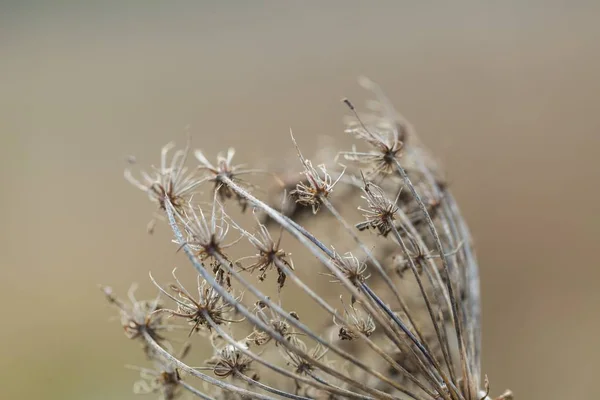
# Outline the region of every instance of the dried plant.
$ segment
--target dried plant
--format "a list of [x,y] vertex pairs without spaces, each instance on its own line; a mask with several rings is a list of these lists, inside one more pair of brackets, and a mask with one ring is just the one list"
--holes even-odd
[[[481,374],[480,312],[477,264],[467,226],[435,163],[421,146],[413,129],[393,108],[376,85],[364,79],[360,82],[377,97],[369,103],[370,112],[362,116],[348,99],[343,101],[351,110],[346,131],[361,142],[350,151],[338,151],[349,166],[316,167],[304,157],[292,136],[300,161],[298,178],[289,197],[285,193],[290,179],[278,180],[283,197],[312,212],[279,212],[280,205],[258,199],[252,192],[251,173],[259,171],[232,165],[233,149],[218,157],[214,166],[200,150],[194,152],[199,165],[186,167],[188,149],[177,151],[169,164],[166,159],[170,145],[163,149],[160,168],[140,182],[126,172],[129,181],[149,194],[173,232],[175,241],[197,273],[197,294],[192,295],[173,273],[175,284],[161,285],[150,275],[163,300],[139,301],[130,294],[131,305],[126,305],[104,287],[108,300],[119,309],[126,336],[143,342],[144,350],[157,368],[140,370],[145,380],[135,385],[138,393],[157,393],[164,399],[173,399],[185,393],[204,399],[345,399],[490,400],[489,383]],[[190,342],[203,342],[213,347],[212,354],[201,367],[192,367],[174,354],[170,343],[177,340],[177,327],[186,329]],[[229,198],[254,209],[254,222],[227,212]],[[198,201],[204,182],[208,184],[209,207]],[[292,254],[283,249],[296,241],[305,254]],[[512,399],[509,391],[495,399]],[[274,290],[276,298],[265,294]],[[232,241],[227,236],[240,235]]]

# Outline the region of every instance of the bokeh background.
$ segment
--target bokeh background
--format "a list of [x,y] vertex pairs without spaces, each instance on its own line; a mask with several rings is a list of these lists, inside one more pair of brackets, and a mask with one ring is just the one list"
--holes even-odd
[[291,148],[288,131],[291,125],[307,153],[314,151],[321,135],[341,135],[342,97],[348,96],[360,105],[364,98],[355,78],[364,74],[379,82],[443,163],[452,188],[474,233],[480,260],[483,298],[484,372],[490,376],[494,394],[511,387],[519,399],[579,399],[594,393],[599,351],[600,265],[597,258],[600,130],[600,2],[534,1],[461,2],[343,1],[61,2],[1,1],[0,6],[0,173],[2,178],[0,244],[0,397],[4,399],[130,399],[136,373],[122,367],[140,361],[139,350],[124,338],[96,284],[109,284],[122,292],[135,280],[148,290],[147,270],[168,270],[182,261],[175,255],[165,228],[150,237],[144,230],[154,208],[121,177],[127,155],[134,154],[143,165],[156,162],[159,148],[172,139],[184,144],[184,126],[190,125],[195,145],[211,154],[232,144],[239,149],[242,162],[274,163]]

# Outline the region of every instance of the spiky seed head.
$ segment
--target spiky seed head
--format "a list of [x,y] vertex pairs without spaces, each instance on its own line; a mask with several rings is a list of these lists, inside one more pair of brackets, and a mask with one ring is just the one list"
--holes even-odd
[[220,348],[215,348],[215,353],[213,357],[206,362],[207,366],[212,367],[215,375],[220,378],[226,378],[238,374],[244,374],[249,370],[253,360],[242,352],[240,348],[248,350],[248,345],[244,341],[233,344],[227,344]]
[[343,171],[335,181],[328,172],[326,167],[323,163],[316,168],[312,165],[311,161],[304,158],[292,134],[292,139],[297,150],[299,158],[303,166],[302,174],[306,177],[306,182],[298,182],[294,190],[290,194],[299,204],[311,207],[314,215],[318,212],[324,200],[330,196],[333,191],[335,186],[343,176]]
[[208,180],[214,183],[214,190],[221,202],[235,197],[244,212],[247,207],[247,200],[237,195],[233,190],[223,183],[223,177],[227,177],[233,181],[239,182],[239,176],[247,172],[242,170],[243,165],[233,165],[233,159],[235,152],[235,148],[229,148],[225,154],[221,153],[217,154],[216,164],[214,165],[210,162],[201,150],[197,150],[193,153],[200,164],[199,169],[206,171]]
[[368,207],[359,207],[358,209],[363,212],[364,221],[356,225],[357,229],[361,230],[370,229],[376,229],[380,235],[385,236],[392,230],[394,221],[398,210],[397,201],[391,202],[388,198],[388,196],[382,188],[373,183],[365,181],[362,199],[366,200]]
[[[184,149],[176,150],[169,163],[168,158],[169,151],[175,147],[174,143],[170,143],[164,146],[161,151],[161,158],[159,167],[154,167],[150,173],[143,171],[141,173],[141,180],[134,177],[130,169],[126,169],[124,174],[126,179],[133,185],[147,193],[150,200],[158,205],[159,210],[165,212],[165,201],[168,200],[178,212],[183,212],[193,194],[197,192],[199,185],[204,181],[193,171],[189,171],[185,165],[190,149],[190,141],[189,141]],[[135,159],[130,157],[130,164],[135,163]],[[151,233],[153,225],[153,221],[148,229]]]

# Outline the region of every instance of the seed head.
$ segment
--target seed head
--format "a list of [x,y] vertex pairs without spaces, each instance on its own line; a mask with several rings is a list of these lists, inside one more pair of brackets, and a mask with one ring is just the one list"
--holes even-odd
[[281,349],[282,354],[287,361],[287,364],[293,367],[298,374],[312,374],[317,368],[315,365],[315,361],[321,361],[325,356],[329,349],[323,347],[321,344],[316,344],[309,352],[307,346],[302,340],[295,338],[291,341],[297,349],[302,353],[306,353],[309,358],[304,358],[294,351],[284,348]]
[[[357,308],[358,302],[351,304],[349,308],[342,302],[344,309],[344,317],[350,324],[345,324],[336,320],[335,315],[333,320],[335,325],[339,327],[339,331],[338,335],[341,340],[354,340],[360,337],[359,333],[367,337],[369,337],[376,330],[374,319],[366,312]],[[339,300],[342,300],[341,295]]]
[[[145,190],[166,216],[177,241],[197,275],[197,294],[191,294],[173,273],[176,284],[162,287],[151,277],[161,294],[176,305],[165,309],[156,301],[140,302],[130,293],[131,305],[126,305],[105,289],[106,298],[119,309],[126,336],[143,341],[147,355],[159,366],[145,372],[147,380],[137,386],[139,392],[159,393],[169,400],[183,389],[201,398],[236,400],[244,398],[339,399],[490,400],[488,383],[481,383],[479,289],[476,262],[468,229],[447,187],[441,184],[438,168],[374,84],[366,82],[378,97],[375,116],[359,116],[351,102],[345,101],[355,116],[346,130],[370,147],[365,153],[354,149],[340,154],[368,169],[366,175],[352,166],[343,182],[346,167],[335,180],[323,165],[316,166],[304,158],[292,136],[303,170],[302,182],[293,181],[295,203],[316,214],[323,205],[329,212],[311,219],[297,212],[277,212],[278,207],[260,199],[260,191],[250,192],[251,182],[241,182],[241,176],[255,171],[233,164],[234,150],[218,155],[214,166],[200,150],[195,153],[199,163],[200,179],[185,170],[184,163],[188,149],[177,152],[167,164],[168,146],[162,151],[161,167],[152,176],[144,174],[142,183],[125,174],[139,188]],[[215,353],[203,367],[189,367],[176,356],[163,333],[175,326],[188,330],[191,325],[192,340],[201,340],[209,336]],[[276,240],[263,222],[251,234],[243,228],[244,218],[234,222],[221,205],[230,198],[252,206],[282,228]],[[286,243],[286,250],[297,244],[304,253],[302,270],[297,271],[280,243],[284,229],[293,243]],[[206,207],[194,201],[192,194],[201,182],[214,182],[212,201]],[[266,287],[248,275],[255,273],[262,282],[272,270],[278,273],[277,301],[272,301]],[[186,381],[188,376],[218,387],[205,394]],[[362,188],[362,221],[351,220],[358,194]],[[352,299],[339,313],[330,301],[338,296]],[[302,322],[292,310],[301,304],[312,316]],[[264,384],[251,369],[255,360],[267,374]],[[242,245],[229,249],[245,236],[253,247],[248,253],[234,253],[250,246]],[[314,280],[323,266],[334,284]],[[227,244],[230,224],[241,233],[239,239]],[[253,304],[234,293],[251,292]],[[401,279],[407,266],[414,272],[412,279]],[[327,315],[323,326],[312,308]],[[377,237],[359,233],[370,228],[378,233]],[[291,186],[290,181],[277,179],[281,188]],[[237,254],[237,261],[233,264],[225,253]],[[173,365],[186,374],[184,382]],[[350,250],[365,255],[360,261]],[[311,260],[319,261],[314,270]],[[332,360],[324,359],[329,350]]]
[[340,153],[348,160],[357,162],[364,165],[370,166],[368,177],[373,178],[379,175],[388,175],[396,172],[396,161],[401,158],[408,132],[410,128],[406,122],[402,120],[388,103],[387,99],[382,95],[380,89],[372,82],[367,79],[361,79],[362,85],[371,90],[379,93],[379,102],[371,102],[378,108],[382,108],[382,115],[371,114],[364,118],[360,117],[352,103],[347,99],[342,100],[353,113],[353,118],[347,125],[346,132],[368,144],[372,151],[358,151],[355,147],[350,151]]
[[305,159],[300,151],[295,139],[292,134],[292,139],[297,150],[299,158],[305,170],[301,173],[306,176],[306,182],[298,182],[295,189],[290,194],[295,198],[297,203],[306,206],[311,206],[314,214],[318,212],[325,198],[329,197],[335,186],[343,176],[343,171],[335,181],[328,172],[324,164],[318,166],[319,172],[312,164],[310,160]]
[[[350,252],[346,252],[343,256],[334,251],[332,261],[335,267],[339,269],[349,281],[356,285],[368,279],[370,275],[364,275],[367,269],[367,265],[365,261],[362,262]],[[340,282],[340,280],[335,277],[335,274],[330,274],[323,274],[334,278],[331,282]]]
[[[255,313],[261,321],[262,321],[287,340],[291,340],[294,335],[296,334],[285,319],[262,301],[258,301],[255,305]],[[248,336],[247,341],[258,346],[262,346],[270,342],[273,338],[270,333],[264,331],[257,327],[255,327],[252,333]],[[290,316],[294,317],[295,319],[299,319],[298,315],[294,312],[290,312]]]
[[258,227],[255,233],[251,234],[239,227],[238,228],[243,235],[247,237],[249,241],[258,252],[256,255],[247,257],[238,260],[237,264],[241,266],[241,262],[245,259],[251,259],[255,261],[250,265],[241,268],[252,273],[258,270],[260,274],[257,279],[264,281],[269,270],[273,268],[277,269],[278,277],[277,281],[280,292],[286,282],[286,275],[282,267],[294,270],[291,260],[288,261],[289,254],[280,248],[281,240],[283,232],[281,230],[277,241],[274,241],[268,229],[258,219],[255,212],[255,217]]
[[141,379],[135,382],[133,389],[134,394],[158,394],[161,400],[173,400],[179,397],[182,393],[180,385],[181,378],[178,370],[170,363],[155,359],[154,364],[154,369],[129,366],[130,369],[134,369],[139,371]]
[[[363,212],[364,221],[355,226],[361,231],[367,229],[376,229],[381,236],[386,236],[394,226],[392,224],[398,209],[396,205],[398,197],[393,203],[389,200],[386,193],[378,186],[365,180],[362,199],[366,200],[367,204],[367,208],[359,207],[358,209]],[[399,190],[398,196],[401,194]]]
[[206,362],[206,365],[212,368],[215,375],[220,378],[226,378],[230,376],[234,376],[239,373],[244,374],[249,370],[252,362],[252,359],[243,353],[240,349],[241,348],[248,350],[248,344],[243,341],[232,344],[227,344],[221,347],[215,347],[215,353],[213,357]]
[[222,177],[226,177],[235,182],[241,182],[239,176],[250,173],[251,171],[243,169],[244,165],[235,165],[232,163],[235,152],[235,148],[228,148],[226,155],[220,152],[217,156],[216,166],[209,161],[201,150],[196,150],[194,154],[196,158],[200,163],[199,169],[207,172],[208,175],[207,180],[214,182],[214,191],[222,202],[235,196],[237,201],[244,212],[247,206],[247,200],[235,194],[227,185],[223,184]]
[[215,199],[212,204],[211,214],[209,218],[206,217],[204,212],[200,206],[195,207],[189,206],[183,217],[184,229],[187,235],[186,243],[177,243],[182,246],[186,244],[195,251],[197,256],[203,261],[210,257],[214,259],[218,255],[227,258],[224,253],[224,250],[232,246],[239,241],[241,237],[234,241],[228,244],[224,244],[224,240],[229,232],[230,225],[227,221],[223,208]]
[[[161,159],[159,168],[153,167],[152,173],[141,172],[142,179],[141,181],[134,177],[130,169],[126,169],[124,174],[126,179],[132,184],[141,190],[147,193],[151,201],[157,204],[159,209],[164,212],[165,208],[165,199],[168,199],[178,212],[183,212],[191,196],[197,191],[198,187],[203,181],[199,179],[194,171],[189,172],[185,165],[190,148],[190,143],[189,139],[186,148],[182,150],[176,150],[172,157],[170,162],[168,162],[168,154],[170,150],[174,148],[174,143],[170,143],[164,146],[161,151]],[[154,219],[149,226],[149,232],[153,231]],[[130,162],[135,164],[135,159],[131,158]]]
[[[119,311],[121,323],[127,338],[142,340],[143,333],[147,333],[151,337],[158,342],[164,341],[165,337],[161,333],[171,329],[164,319],[157,311],[162,308],[158,297],[154,300],[142,300],[138,301],[135,297],[136,285],[132,285],[128,293],[130,304],[125,303],[116,297],[110,287],[100,286],[109,303],[117,307]],[[144,344],[145,353],[150,356],[151,351]]]
[[[232,319],[234,308],[231,304],[225,301],[219,293],[204,280],[197,276],[197,290],[198,298],[196,299],[188,292],[178,279],[173,269],[172,274],[177,284],[171,284],[168,289],[176,295],[170,293],[158,284],[150,273],[150,278],[154,284],[162,293],[175,302],[177,306],[176,310],[168,309],[165,308],[160,311],[165,312],[174,317],[185,318],[192,327],[190,331],[189,335],[202,328],[211,330],[211,325],[208,321],[208,317],[217,325],[224,324],[230,322],[234,323],[242,321]],[[242,295],[236,297],[236,301],[241,301]]]

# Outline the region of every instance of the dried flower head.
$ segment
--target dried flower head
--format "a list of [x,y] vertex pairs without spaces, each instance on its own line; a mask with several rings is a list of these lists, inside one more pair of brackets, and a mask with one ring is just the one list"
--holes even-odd
[[241,266],[241,260],[250,259],[255,261],[248,266],[241,268],[252,273],[259,270],[258,280],[264,281],[269,270],[275,267],[278,275],[277,281],[279,290],[283,289],[286,279],[285,269],[294,270],[293,264],[289,258],[290,254],[286,253],[280,246],[283,232],[281,230],[277,241],[274,241],[267,227],[258,220],[255,212],[254,212],[258,227],[255,234],[251,234],[244,230],[238,227],[242,234],[247,237],[249,241],[258,252],[256,255],[248,256],[238,260],[237,264]]
[[145,368],[141,368],[140,371],[141,380],[135,382],[133,390],[134,394],[159,394],[161,400],[172,400],[178,397],[181,393],[179,385],[180,378],[176,369],[169,368],[153,370]]
[[362,78],[360,82],[362,86],[377,93],[380,101],[370,103],[384,115],[369,114],[364,118],[360,117],[352,103],[347,98],[342,101],[346,104],[353,114],[353,118],[348,122],[346,132],[359,139],[364,141],[371,147],[371,151],[358,151],[355,146],[351,151],[340,152],[347,160],[354,161],[370,167],[368,177],[373,178],[380,175],[388,175],[396,172],[396,162],[401,158],[409,132],[412,129],[407,122],[396,113],[383,94],[378,86],[367,78]]
[[235,376],[247,373],[253,360],[244,354],[240,349],[240,348],[248,350],[248,345],[243,341],[232,344],[227,344],[220,348],[215,348],[215,353],[213,357],[206,362],[206,365],[213,369],[215,375],[220,378],[226,378],[230,376]]
[[216,166],[209,161],[201,150],[196,150],[194,154],[196,158],[200,163],[199,169],[207,171],[208,175],[208,180],[214,182],[214,190],[221,202],[235,197],[244,212],[247,206],[247,200],[235,194],[228,186],[223,184],[222,178],[226,177],[238,183],[242,182],[238,179],[242,175],[251,173],[255,171],[243,169],[244,165],[235,165],[232,163],[235,153],[235,149],[229,148],[226,154],[220,153],[217,156]]
[[[153,369],[134,366],[128,366],[128,368],[139,371],[141,379],[134,383],[133,392],[136,394],[148,395],[146,394],[158,394],[160,400],[173,400],[181,396],[183,392],[180,385],[181,377],[178,369],[171,363],[163,360],[155,359]],[[185,345],[178,356],[179,359],[184,359],[189,351],[189,345]]]
[[230,243],[226,244],[224,242],[227,235],[229,233],[230,225],[227,221],[222,205],[218,203],[215,198],[212,204],[211,213],[209,218],[206,217],[204,212],[200,206],[194,207],[190,205],[183,217],[184,225],[184,229],[187,235],[186,241],[178,244],[183,245],[187,245],[196,252],[197,256],[203,261],[210,257],[215,259],[219,256],[225,258],[224,250],[232,246],[239,241],[241,237]]
[[316,345],[309,351],[307,346],[304,341],[296,338],[291,341],[296,348],[300,350],[300,353],[309,355],[307,357],[303,357],[297,352],[286,348],[282,349],[282,354],[286,359],[288,364],[294,368],[296,373],[310,375],[318,369],[315,362],[320,361],[324,358],[328,351],[328,349],[318,344]]
[[[174,143],[170,143],[164,146],[161,151],[161,159],[159,168],[153,167],[152,173],[141,171],[142,181],[134,177],[130,169],[126,169],[124,174],[126,179],[135,186],[148,194],[150,200],[158,205],[159,210],[164,211],[166,198],[179,212],[183,212],[191,196],[197,191],[198,187],[202,182],[197,176],[194,171],[189,172],[185,165],[190,148],[190,143],[189,139],[185,149],[175,151],[169,164],[168,157],[169,151],[175,147]],[[154,220],[149,225],[148,231],[153,232]],[[132,158],[130,162],[136,162]]]
[[335,325],[339,327],[338,335],[341,340],[354,340],[360,337],[359,333],[367,337],[372,335],[376,328],[373,318],[366,312],[357,308],[360,304],[355,302],[351,304],[349,308],[343,303],[342,296],[340,296],[340,299],[344,308],[344,317],[349,323],[344,323],[337,320],[334,315],[333,321]]
[[385,236],[389,233],[392,228],[398,209],[397,204],[402,189],[400,189],[394,202],[389,201],[386,193],[378,186],[370,182],[364,181],[363,191],[364,195],[360,197],[367,201],[367,208],[359,207],[359,210],[363,212],[364,221],[356,225],[357,229],[361,231],[369,228],[376,229],[380,235]]
[[[371,146],[373,150],[365,152],[358,150],[354,145],[351,151],[339,152],[346,160],[357,162],[369,167],[368,176],[371,178],[380,175],[386,175],[394,173],[396,160],[400,158],[404,146],[403,142],[399,140],[398,130],[396,126],[366,125],[360,120],[360,121],[347,129],[346,132],[358,138],[363,140]],[[346,100],[346,104],[354,111],[354,106]]]
[[[177,153],[169,166],[165,149],[160,174],[135,185],[148,191],[166,216],[178,245],[197,274],[197,295],[191,295],[174,274],[176,284],[163,287],[151,279],[163,295],[175,303],[173,309],[161,308],[157,302],[139,302],[130,294],[132,305],[125,305],[105,289],[108,300],[119,308],[127,336],[143,341],[147,355],[160,366],[152,372],[144,370],[149,381],[138,386],[138,392],[159,393],[169,399],[182,390],[202,399],[274,399],[433,400],[490,400],[487,378],[482,382],[480,350],[480,313],[477,265],[467,226],[447,186],[441,182],[437,166],[426,154],[410,127],[396,114],[377,86],[367,81],[366,85],[379,99],[370,106],[376,115],[360,117],[351,102],[345,101],[355,115],[346,130],[367,143],[372,149],[364,154],[355,150],[340,154],[371,169],[365,176],[356,166],[345,167],[335,180],[323,165],[316,168],[302,154],[292,136],[306,178],[296,185],[292,194],[298,204],[312,207],[313,214],[281,211],[247,190],[251,182],[240,182],[239,175],[254,171],[233,165],[233,150],[217,157],[217,165],[212,165],[200,150],[196,152],[204,178],[187,177],[183,164],[187,151]],[[208,332],[214,354],[203,367],[191,367],[173,353],[166,336],[171,327],[190,328],[194,331]],[[251,206],[281,228],[277,240],[262,222],[252,234],[245,229],[246,220],[227,215],[221,201],[231,198]],[[202,182],[214,182],[215,188],[208,216],[190,194]],[[251,274],[257,273],[260,282],[274,269],[279,277],[276,302],[266,293],[271,286],[260,285]],[[295,261],[303,266],[296,270],[280,243],[285,230],[287,250],[298,244]],[[240,238],[225,245],[230,225],[240,232]],[[350,297],[350,303],[338,311],[331,301]],[[359,207],[364,219],[356,215],[360,187],[365,205]],[[195,389],[194,380],[204,381],[203,390]],[[206,340],[206,335],[192,335],[189,340]],[[293,310],[304,308],[302,322]],[[364,235],[366,229],[373,229],[380,235]],[[243,236],[248,239],[253,249],[245,243],[237,244]],[[314,216],[322,205],[329,212]],[[223,251],[237,256],[234,264]],[[513,396],[509,392],[497,399],[508,400]],[[317,279],[320,275],[330,276],[331,280]],[[409,268],[412,276],[402,275]],[[258,381],[258,370],[265,380]]]
[[[370,277],[370,275],[366,274],[367,269],[367,265],[366,261],[361,262],[351,252],[347,252],[343,255],[340,254],[334,251],[333,253],[332,262],[335,267],[351,282],[356,285],[364,281]],[[332,273],[323,274],[337,279],[330,280],[333,283],[338,283],[341,281],[335,277],[337,276]]]
[[[255,313],[259,319],[276,332],[287,340],[291,340],[292,337],[297,334],[286,320],[279,314],[262,301],[258,301],[255,305]],[[252,333],[247,337],[247,341],[258,346],[262,346],[268,343],[273,339],[272,335],[268,332],[255,327]],[[298,320],[299,320],[298,314],[294,312],[290,312],[290,316]]]
[[[165,340],[163,333],[171,329],[162,316],[156,312],[162,308],[158,297],[153,300],[137,300],[135,296],[137,285],[132,285],[128,293],[130,304],[125,303],[114,295],[110,287],[101,286],[101,289],[104,293],[109,303],[117,307],[119,311],[121,323],[127,338],[142,340],[145,332],[156,341],[161,342]],[[145,352],[150,356],[150,349],[144,344]]]
[[[162,293],[175,302],[177,306],[176,310],[163,308],[159,311],[165,312],[174,317],[180,317],[186,319],[192,327],[189,335],[203,327],[211,331],[211,325],[208,321],[209,318],[217,325],[228,323],[236,323],[241,321],[232,318],[234,307],[223,299],[215,289],[199,276],[197,278],[197,300],[190,294],[181,283],[175,274],[175,268],[172,272],[172,274],[177,284],[170,284],[169,289],[176,295],[173,295],[158,284],[150,273],[150,278],[154,284]],[[236,297],[236,301],[241,301],[242,295]]]
[[298,156],[305,170],[301,173],[306,177],[306,182],[301,182],[297,183],[296,188],[289,194],[295,198],[297,203],[306,206],[311,206],[314,214],[318,212],[325,198],[329,197],[335,186],[343,176],[343,170],[335,181],[334,181],[324,164],[318,166],[319,172],[312,164],[310,160],[305,159],[300,151],[296,142],[292,134],[292,139],[298,152]]

